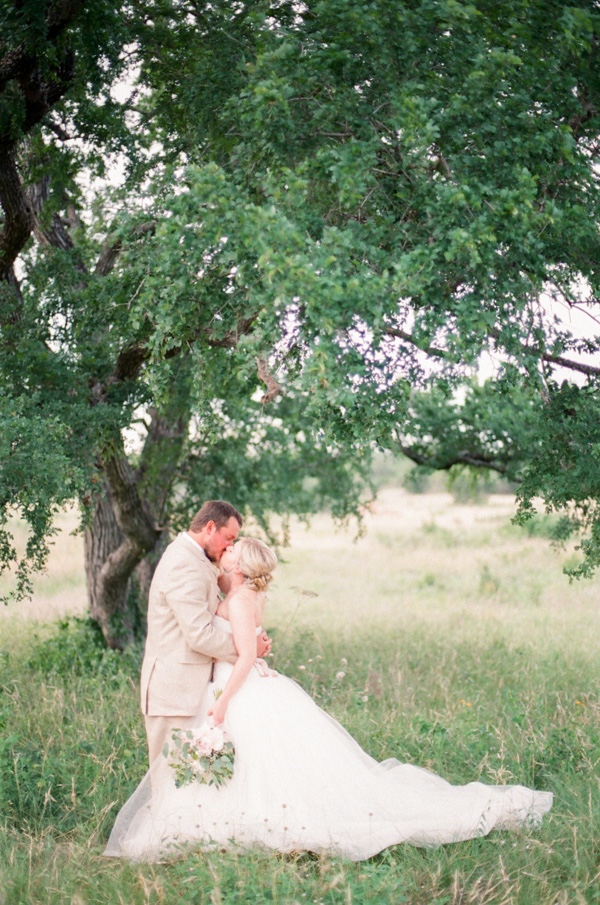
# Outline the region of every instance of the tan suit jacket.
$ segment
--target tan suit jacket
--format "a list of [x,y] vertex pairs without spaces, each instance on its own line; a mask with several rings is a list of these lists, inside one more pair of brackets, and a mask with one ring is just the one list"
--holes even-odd
[[211,675],[212,657],[234,661],[237,656],[231,635],[214,626],[211,621],[219,601],[217,580],[218,570],[208,559],[202,549],[188,535],[181,533],[166,549],[156,569],[149,593],[148,630],[141,676],[141,704],[143,713],[149,716],[193,716],[197,711]]

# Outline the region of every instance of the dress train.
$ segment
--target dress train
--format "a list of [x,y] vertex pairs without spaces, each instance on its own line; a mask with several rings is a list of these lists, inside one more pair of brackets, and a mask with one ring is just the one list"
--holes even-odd
[[[431,771],[392,759],[379,763],[365,753],[354,739],[298,685],[286,676],[262,677],[253,670],[228,707],[224,726],[235,745],[234,776],[220,788],[194,783],[176,789],[172,770],[164,757],[157,758],[135,792],[119,813],[104,854],[139,861],[157,861],[192,846],[203,849],[260,847],[286,852],[302,850],[333,854],[355,861],[366,859],[392,845],[404,842],[419,846],[431,846],[483,836],[493,830],[537,825],[552,805],[552,794],[516,785],[492,786],[477,782],[455,787]],[[217,663],[214,687],[223,687],[231,668],[228,663]],[[209,696],[197,721],[200,726],[208,706]]]

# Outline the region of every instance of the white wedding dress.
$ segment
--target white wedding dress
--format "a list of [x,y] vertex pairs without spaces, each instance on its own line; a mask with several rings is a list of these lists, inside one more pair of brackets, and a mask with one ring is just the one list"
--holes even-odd
[[[379,763],[370,757],[336,721],[325,713],[294,681],[283,676],[261,677],[254,669],[229,704],[224,725],[235,746],[234,776],[220,788],[195,782],[177,789],[172,770],[163,756],[156,759],[140,785],[118,815],[104,854],[139,861],[157,861],[192,846],[203,849],[260,847],[286,852],[303,850],[333,854],[353,860],[364,860],[392,845],[403,842],[426,847],[483,836],[492,830],[536,825],[552,805],[552,794],[517,786],[490,786],[477,782],[455,787],[427,770],[392,759]],[[216,664],[213,689],[224,686],[232,666],[221,661]],[[208,696],[197,724],[202,722],[212,697]]]

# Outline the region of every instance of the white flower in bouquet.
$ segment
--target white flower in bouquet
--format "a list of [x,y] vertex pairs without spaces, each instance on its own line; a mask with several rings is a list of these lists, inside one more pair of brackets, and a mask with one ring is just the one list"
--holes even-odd
[[220,786],[229,780],[233,774],[234,747],[221,726],[215,726],[207,722],[201,726],[188,729],[173,729],[172,734],[172,745],[165,743],[162,752],[175,774],[175,786],[180,787],[195,781],[206,784]]

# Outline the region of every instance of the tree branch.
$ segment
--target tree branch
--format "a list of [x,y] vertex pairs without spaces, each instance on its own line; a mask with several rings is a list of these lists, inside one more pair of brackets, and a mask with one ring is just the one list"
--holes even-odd
[[[474,454],[467,451],[462,451],[453,455],[440,458],[433,456],[429,457],[417,452],[405,445],[397,437],[397,450],[416,464],[438,470],[448,470],[457,465],[465,465],[492,470],[501,475],[508,475],[508,467],[496,462],[491,458],[482,454]],[[510,480],[518,480],[512,476]]]
[[[0,93],[4,90],[8,81],[15,80],[26,84],[34,72],[38,72],[38,60],[27,51],[22,44],[7,51],[0,60]],[[56,0],[48,4],[46,39],[51,43],[56,44],[57,40],[69,25],[73,23],[84,8],[86,0]]]
[[[522,350],[538,355],[541,360],[571,370],[591,376],[600,376],[600,367],[579,362],[549,353],[524,344]],[[429,356],[445,360],[449,357],[446,351],[438,348],[422,344],[409,333],[397,328],[389,327],[384,331],[384,335],[404,340]],[[498,331],[489,331],[489,336],[497,340],[500,335]]]
[[138,492],[138,477],[130,464],[122,447],[122,441],[119,437],[118,445],[102,454],[102,466],[111,488],[115,518],[120,528],[128,540],[137,550],[129,550],[129,557],[138,555],[139,559],[154,546],[161,533],[155,526],[152,518],[144,506]]
[[389,327],[384,330],[384,335],[404,340],[429,356],[442,359],[447,359],[448,355],[444,350],[422,344],[409,333],[398,328]]
[[[78,221],[76,214],[72,209],[70,218],[66,220],[57,213],[54,213],[48,227],[44,228],[40,225],[40,216],[50,193],[50,177],[46,175],[28,187],[25,194],[28,199],[34,214],[34,223],[33,232],[40,245],[48,246],[65,251],[76,252],[76,248],[67,227]],[[87,269],[79,254],[74,254],[74,267],[81,273],[87,275]]]
[[[24,113],[17,125],[21,136],[25,135],[44,118],[53,105],[64,96],[74,77],[74,54],[70,49],[62,50],[50,78],[43,75],[38,58],[27,50],[22,44],[6,52],[0,61],[0,93],[4,92],[9,82],[16,82],[24,103]],[[0,205],[4,212],[4,222],[0,238],[0,280],[8,280],[13,264],[35,228],[35,217],[26,194],[23,189],[16,165],[16,149],[19,139],[10,128],[0,138]],[[55,0],[48,5],[46,40],[56,47],[64,31],[76,18],[84,7],[86,0]]]
[[149,359],[149,351],[145,343],[139,343],[128,345],[119,352],[113,373],[109,379],[111,383],[133,380],[137,378],[143,365]]
[[74,140],[74,136],[70,135],[61,125],[52,120],[48,118],[45,123],[46,127],[51,131],[58,137],[60,141],[65,142]]
[[253,314],[248,317],[241,317],[234,328],[221,337],[211,337],[208,330],[204,330],[205,338],[208,345],[214,348],[234,348],[238,343],[241,337],[248,334],[258,315]]
[[[123,240],[121,236],[117,238],[109,239],[105,244],[97,261],[94,273],[100,276],[106,276],[113,270],[123,246]],[[145,236],[154,234],[156,227],[156,221],[151,220],[143,223],[136,224],[131,231],[131,238],[134,240]]]
[[541,357],[545,362],[556,364],[562,367],[590,376],[595,376],[600,375],[600,367],[594,366],[564,358],[565,357],[552,355],[549,353],[541,353]]
[[149,421],[137,471],[140,482],[144,489],[144,497],[148,502],[160,526],[167,511],[169,497],[174,483],[179,478],[178,467],[188,434],[189,422],[189,409],[185,409],[183,413],[177,399],[171,396],[167,402],[165,409],[161,411],[154,407],[148,410]]
[[257,371],[259,379],[264,383],[267,389],[261,399],[262,404],[268,404],[279,395],[284,395],[284,390],[272,374],[265,359],[259,358],[257,361]]
[[[582,362],[579,362],[546,352],[532,346],[524,344],[522,347],[524,351],[530,352],[538,356],[542,360],[549,363],[558,365],[567,369],[571,370],[591,376],[600,375],[600,367],[586,364]],[[499,330],[493,330],[488,334],[497,341],[500,337]]]
[[16,165],[15,155],[13,151],[2,147],[0,142],[0,203],[5,215],[3,227],[0,237],[0,280],[8,280],[15,260],[29,238],[35,224],[35,217],[34,212],[23,189]]

